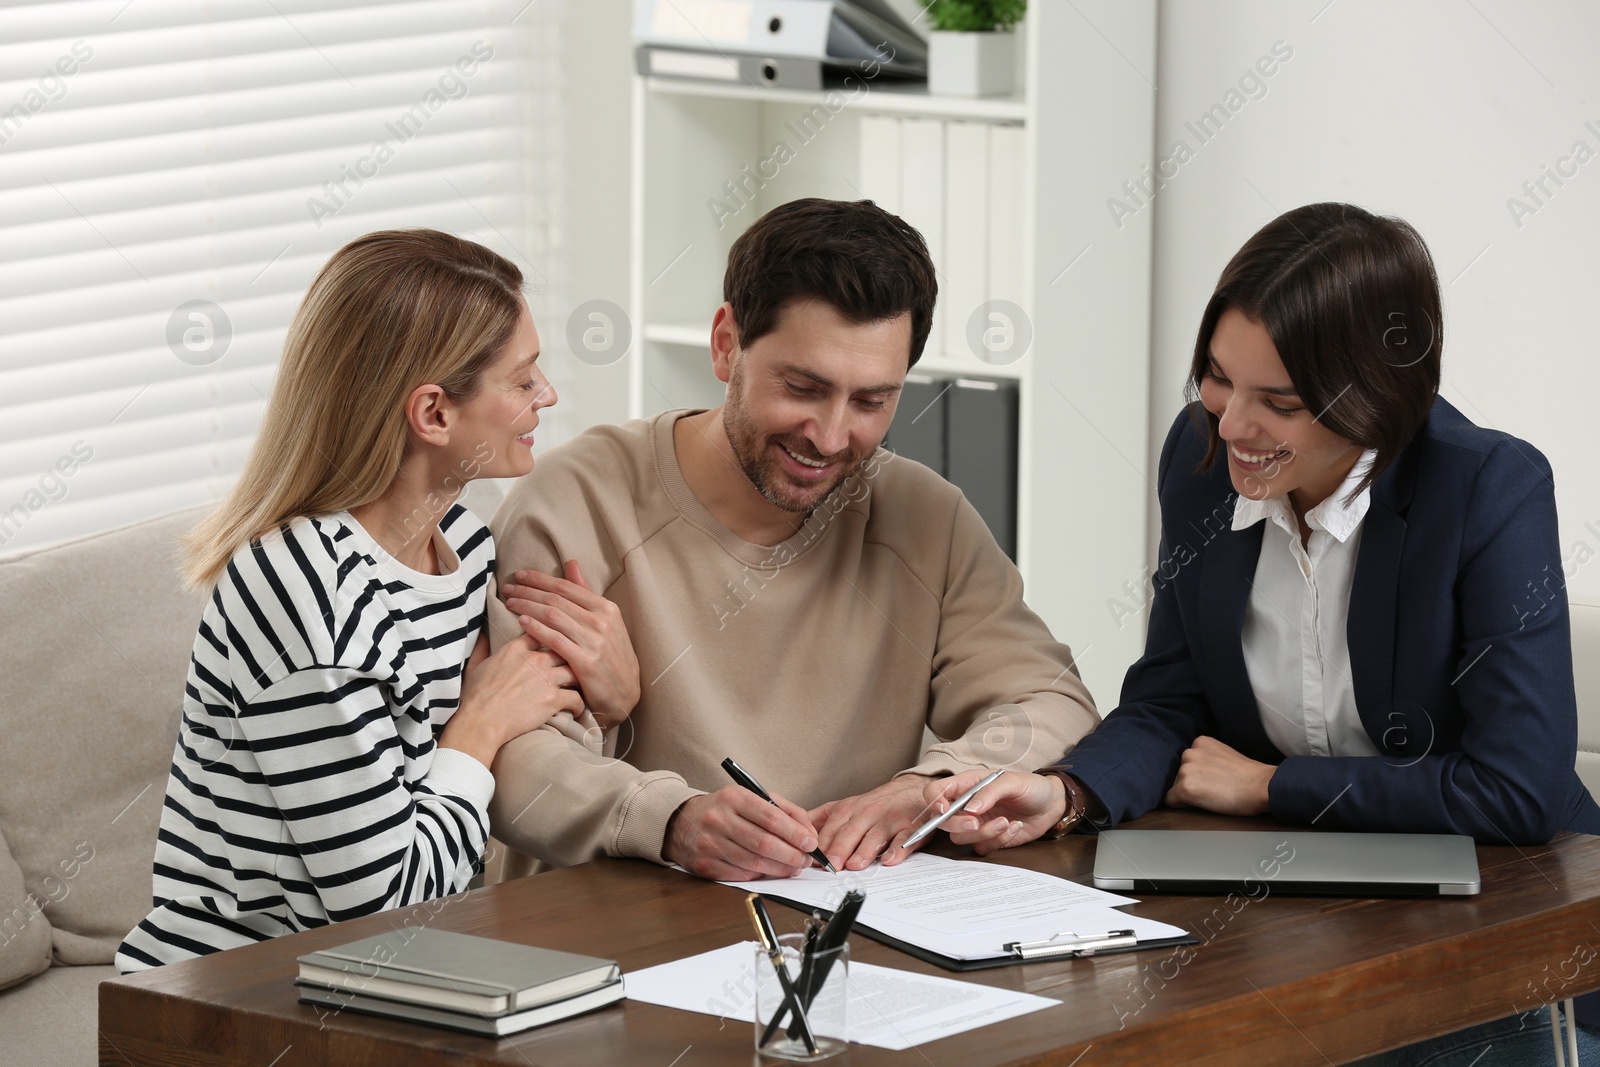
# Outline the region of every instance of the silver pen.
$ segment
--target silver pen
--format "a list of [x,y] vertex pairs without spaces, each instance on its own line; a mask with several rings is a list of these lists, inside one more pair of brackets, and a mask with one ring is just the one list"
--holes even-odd
[[900,847],[905,850],[923,840],[952,816],[962,811],[980,790],[998,779],[1005,771],[996,769],[953,802],[948,809],[929,820],[912,833]]

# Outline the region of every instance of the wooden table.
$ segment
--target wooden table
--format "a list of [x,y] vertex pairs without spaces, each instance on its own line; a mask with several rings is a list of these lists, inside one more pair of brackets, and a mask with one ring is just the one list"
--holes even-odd
[[[1600,838],[1565,834],[1546,847],[1479,847],[1484,891],[1476,897],[1443,899],[1328,899],[1267,894],[1261,899],[1148,895],[1131,911],[1185,927],[1203,939],[1198,946],[978,971],[961,978],[1060,999],[1063,1005],[899,1053],[854,1044],[832,1064],[995,1065],[1153,1063],[1335,1064],[1600,988]],[[296,956],[394,928],[405,921],[618,959],[625,973],[749,938],[748,920],[737,891],[643,862],[603,860],[106,982],[100,988],[101,1064],[172,1067],[248,1064],[261,1067],[471,1064],[640,1064],[661,1067],[754,1063],[750,1026],[632,1001],[498,1041],[347,1012],[320,1019],[316,1009],[296,1002]],[[1009,851],[998,860],[1088,883],[1095,853],[1093,838],[1075,836]],[[1128,825],[1133,828],[1271,828],[1268,822],[1161,810]],[[948,973],[858,936],[851,945],[854,959],[928,973]],[[785,929],[799,927],[799,914],[776,906],[774,918]]]

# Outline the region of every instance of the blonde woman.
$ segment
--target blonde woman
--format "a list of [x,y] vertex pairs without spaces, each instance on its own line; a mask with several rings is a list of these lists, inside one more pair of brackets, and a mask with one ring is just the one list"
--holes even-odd
[[[483,620],[495,553],[488,529],[455,501],[467,480],[527,474],[539,412],[557,399],[538,367],[539,342],[514,265],[479,245],[437,231],[373,232],[338,251],[315,278],[288,334],[272,401],[237,487],[186,540],[185,578],[210,592],[194,647],[155,854],[152,911],[127,937],[116,958],[119,971],[138,970],[463,890],[483,862],[494,781],[488,768],[503,743],[585,703],[572,666],[527,634],[489,655]],[[567,602],[562,617],[582,622],[590,608]]]

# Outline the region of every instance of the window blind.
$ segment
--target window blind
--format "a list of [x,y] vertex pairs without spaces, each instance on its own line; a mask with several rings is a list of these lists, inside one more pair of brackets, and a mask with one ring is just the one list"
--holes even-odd
[[220,498],[238,474],[263,413],[289,321],[314,273],[334,250],[354,237],[379,228],[429,226],[474,238],[513,260],[536,286],[559,274],[551,198],[557,192],[557,4],[551,0],[420,0],[408,3],[295,0],[72,0],[0,7],[0,554]]

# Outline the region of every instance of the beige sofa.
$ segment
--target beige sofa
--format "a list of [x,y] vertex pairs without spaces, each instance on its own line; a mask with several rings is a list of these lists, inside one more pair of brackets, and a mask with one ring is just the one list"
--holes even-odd
[[0,696],[0,831],[7,849],[0,853],[0,986],[14,986],[0,995],[0,1064],[87,1064],[96,1061],[97,983],[115,973],[109,963],[121,938],[149,909],[152,851],[176,732],[182,687],[203,598],[181,590],[172,561],[177,539],[205,510],[192,509],[0,562],[0,646],[7,656],[6,685]]
[[[110,963],[121,939],[150,908],[152,858],[188,664],[204,597],[181,589],[174,562],[178,540],[206,511],[198,507],[0,561],[0,644],[6,662],[0,693],[0,987],[0,1067],[97,1064],[97,985],[115,973]],[[466,502],[480,516],[491,515],[503,492],[496,483],[476,482]]]

